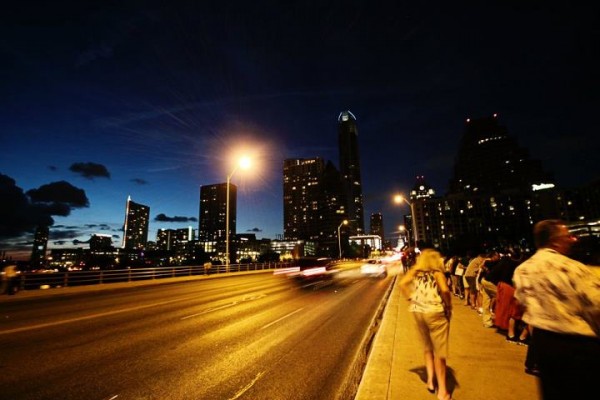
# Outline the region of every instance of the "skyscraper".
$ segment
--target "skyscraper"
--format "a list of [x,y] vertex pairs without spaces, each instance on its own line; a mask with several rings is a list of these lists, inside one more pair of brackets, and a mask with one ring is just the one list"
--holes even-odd
[[551,188],[539,193],[540,187],[554,187],[552,176],[544,171],[540,162],[530,158],[526,149],[519,146],[516,139],[509,135],[506,128],[498,123],[498,115],[466,120],[465,131],[461,140],[448,193],[443,197],[434,197],[435,193],[422,180],[418,180],[411,194],[419,241],[443,249],[451,248],[458,252],[497,245],[513,245],[531,239],[532,225],[544,215],[545,211],[540,196],[551,195]]
[[356,121],[356,117],[349,111],[344,111],[339,114],[338,124],[339,157],[340,169],[344,190],[344,195],[346,202],[346,208],[349,219],[353,222],[349,225],[355,228],[357,234],[364,234],[364,213],[361,176],[358,143],[358,133]]
[[284,212],[284,240],[304,240],[318,243],[317,254],[332,256],[338,254],[338,247],[337,228],[341,221],[347,218],[342,194],[341,181],[339,172],[331,162],[326,162],[322,159],[318,157],[307,159],[286,159],[283,166]]
[[[227,183],[220,183],[211,185],[203,185],[200,189],[200,202],[198,239],[204,248],[204,251],[209,254],[224,255],[226,248],[226,237],[227,193]],[[229,210],[229,236],[230,242],[235,237],[237,216],[237,186],[230,183]],[[235,250],[230,249],[231,258],[235,260]]]
[[283,166],[284,236],[284,240],[304,240],[315,241],[319,240],[320,209],[319,209],[321,193],[323,185],[322,180],[325,163],[323,159],[317,157],[308,159],[285,159]]
[[481,194],[493,194],[527,192],[531,191],[533,184],[552,183],[553,177],[549,174],[544,172],[540,161],[531,159],[526,149],[519,146],[515,138],[509,135],[506,128],[499,124],[497,113],[492,116],[475,119],[467,119],[465,125],[465,131],[462,137],[455,162],[454,175],[450,183],[450,194],[464,193]]
[[30,264],[32,269],[38,268],[44,265],[46,258],[47,244],[49,236],[49,226],[38,226],[35,233],[34,240],[31,257]]
[[148,206],[133,202],[130,196],[128,196],[126,207],[123,242],[123,248],[128,249],[135,249],[140,250],[145,249],[147,242],[150,213],[150,209]]
[[372,235],[379,235],[384,241],[384,238],[383,217],[381,213],[372,213],[370,219],[370,230],[369,234]]

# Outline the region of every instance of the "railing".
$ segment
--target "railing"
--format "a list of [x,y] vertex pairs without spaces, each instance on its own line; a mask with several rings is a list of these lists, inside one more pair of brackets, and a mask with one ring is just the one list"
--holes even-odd
[[145,280],[179,277],[233,273],[277,269],[287,267],[288,264],[279,262],[275,263],[230,264],[228,270],[225,265],[212,265],[209,269],[202,265],[135,268],[112,270],[71,271],[25,272],[19,275],[20,282],[19,286],[21,290],[30,290],[39,289],[44,286],[51,287],[60,287],[90,285]]

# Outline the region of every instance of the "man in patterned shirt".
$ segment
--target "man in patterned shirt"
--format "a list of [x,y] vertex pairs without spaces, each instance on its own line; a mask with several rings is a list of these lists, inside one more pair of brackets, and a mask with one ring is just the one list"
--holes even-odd
[[515,289],[515,297],[524,308],[523,320],[533,327],[532,343],[540,372],[541,391],[544,400],[555,399],[576,399],[588,397],[591,390],[595,390],[595,382],[600,374],[600,278],[585,265],[566,256],[577,239],[570,234],[564,222],[557,220],[545,220],[537,223],[534,227],[534,238],[537,250],[535,254],[516,268],[513,278]]

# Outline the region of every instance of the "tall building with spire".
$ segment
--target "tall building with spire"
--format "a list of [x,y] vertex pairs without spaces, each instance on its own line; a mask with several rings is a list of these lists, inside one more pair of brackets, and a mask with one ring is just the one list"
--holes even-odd
[[348,218],[352,221],[350,226],[354,228],[357,234],[365,234],[363,198],[360,166],[360,162],[358,142],[358,134],[356,118],[350,111],[342,111],[338,117],[338,131],[340,171],[342,178]]
[[142,250],[146,248],[148,239],[148,235],[150,212],[150,207],[132,201],[129,195],[126,204],[126,210],[124,227],[123,246],[124,249],[137,250]]

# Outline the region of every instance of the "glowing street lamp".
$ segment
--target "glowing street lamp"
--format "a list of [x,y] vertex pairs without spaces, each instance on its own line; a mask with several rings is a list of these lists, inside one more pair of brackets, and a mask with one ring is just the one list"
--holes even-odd
[[343,225],[347,225],[349,221],[347,220],[343,220],[338,227],[337,231],[338,235],[338,239],[339,255],[339,259],[343,258],[342,257],[341,238],[341,231],[340,233],[341,228]]
[[239,159],[238,163],[229,175],[227,175],[226,186],[226,243],[225,258],[226,272],[229,272],[230,258],[229,252],[230,242],[229,220],[230,206],[230,182],[232,177],[238,168],[247,169],[250,167],[251,163],[250,159],[245,156]]
[[414,208],[412,203],[408,201],[405,197],[399,194],[398,194],[394,196],[394,201],[396,204],[400,204],[404,202],[410,206],[412,224],[412,228],[414,233],[414,246],[416,249],[418,240],[418,235],[416,226],[416,222],[414,212]]

